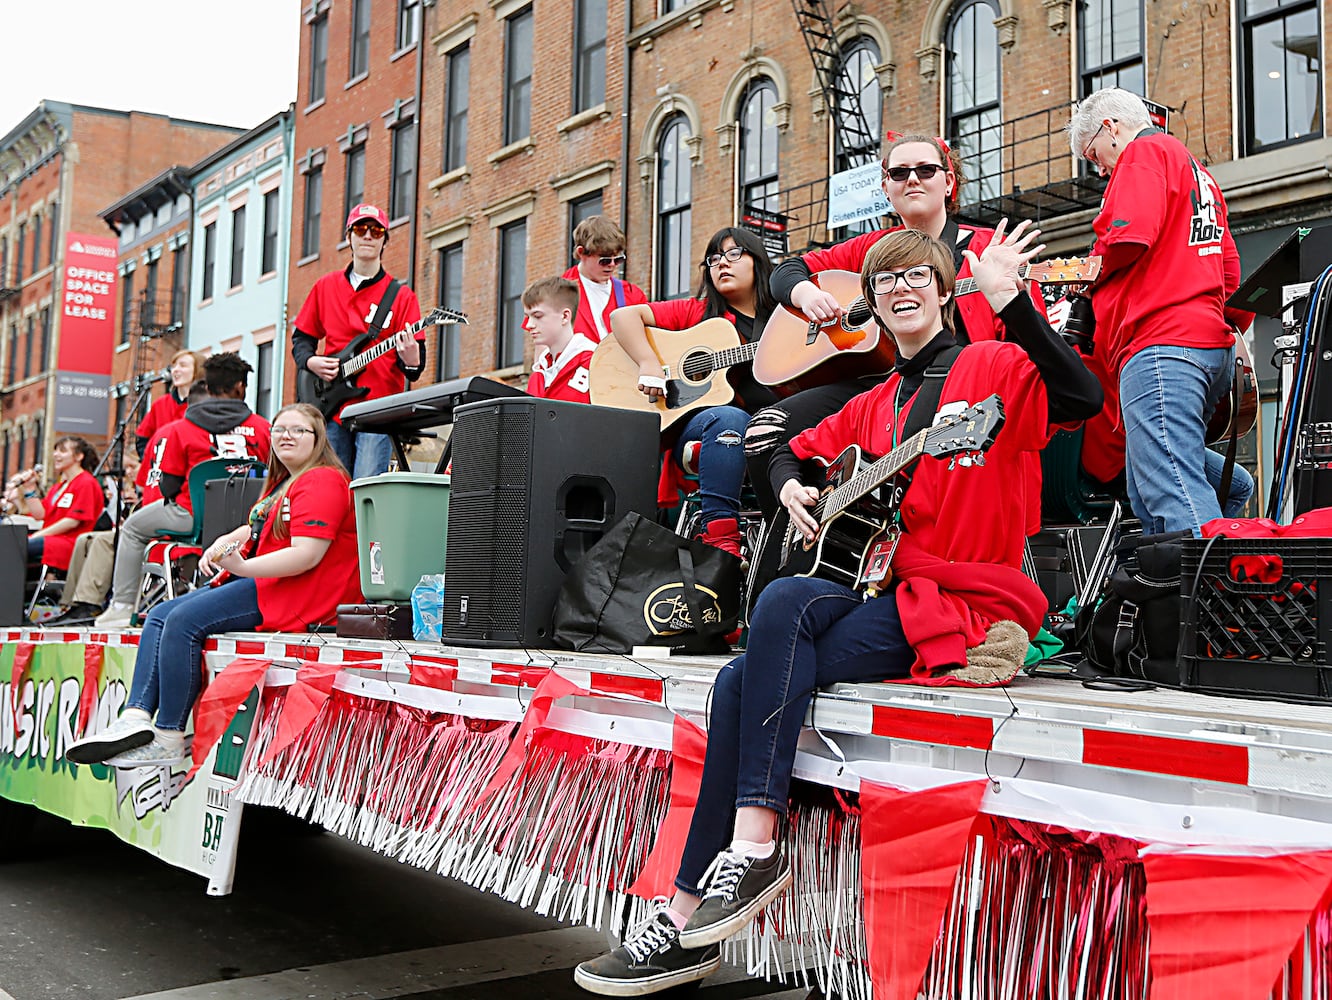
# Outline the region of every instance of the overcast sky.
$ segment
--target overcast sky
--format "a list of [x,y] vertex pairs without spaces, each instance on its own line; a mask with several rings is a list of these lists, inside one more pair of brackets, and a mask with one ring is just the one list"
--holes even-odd
[[0,0],[7,41],[0,95],[0,137],[9,132],[44,99],[124,110],[137,110],[249,128],[280,111],[295,99],[301,0],[60,0]]

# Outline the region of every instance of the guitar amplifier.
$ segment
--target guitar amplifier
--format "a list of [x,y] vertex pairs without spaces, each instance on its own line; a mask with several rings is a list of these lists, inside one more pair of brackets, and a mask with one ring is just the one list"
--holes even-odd
[[266,478],[233,476],[206,481],[204,490],[202,536],[202,546],[206,548],[219,537],[246,523],[250,510],[260,498],[266,484]]
[[0,625],[24,625],[24,598],[26,587],[26,564],[28,531],[23,525],[9,524],[0,524]]

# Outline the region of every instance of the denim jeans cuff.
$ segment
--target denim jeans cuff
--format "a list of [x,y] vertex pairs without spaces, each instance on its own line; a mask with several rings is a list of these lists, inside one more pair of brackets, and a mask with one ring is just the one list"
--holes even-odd
[[774,811],[781,817],[786,817],[789,804],[787,800],[779,800],[767,795],[760,796],[748,796],[738,797],[736,801],[736,808],[751,807],[757,807],[766,808]]
[[676,889],[685,893],[701,898],[704,892],[698,886],[692,885],[679,877],[673,882]]

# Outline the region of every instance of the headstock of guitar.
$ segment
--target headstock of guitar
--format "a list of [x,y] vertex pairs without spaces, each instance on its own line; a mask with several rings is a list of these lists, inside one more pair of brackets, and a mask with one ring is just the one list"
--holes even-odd
[[1005,421],[1002,401],[996,393],[959,413],[944,416],[927,431],[922,446],[922,453],[938,458],[951,458],[955,460],[961,457],[977,458],[990,448]]
[[1102,267],[1102,258],[1099,256],[1055,258],[1030,264],[1027,271],[1027,278],[1045,284],[1080,285],[1090,284],[1099,277]]

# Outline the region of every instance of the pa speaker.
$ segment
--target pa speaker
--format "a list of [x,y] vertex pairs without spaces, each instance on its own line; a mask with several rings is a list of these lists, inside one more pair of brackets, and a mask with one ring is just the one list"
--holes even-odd
[[661,427],[655,414],[522,396],[470,404],[457,408],[452,438],[453,460],[449,502],[442,627],[445,641],[467,646],[550,647],[552,612],[563,578],[581,556],[631,509],[649,518],[655,517]]
[[0,625],[16,625],[25,624],[23,611],[26,582],[27,530],[23,525],[0,524]]

